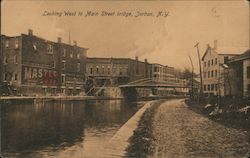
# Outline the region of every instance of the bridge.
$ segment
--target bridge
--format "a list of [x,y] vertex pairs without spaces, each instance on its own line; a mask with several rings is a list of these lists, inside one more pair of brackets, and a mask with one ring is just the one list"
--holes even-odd
[[122,85],[119,86],[124,96],[125,97],[130,99],[140,97],[144,98],[160,96],[183,95],[187,95],[189,93],[189,89],[191,88],[190,84],[187,83],[189,82],[184,83],[178,82],[164,82],[155,80],[152,78],[145,78],[143,79],[142,79],[130,82],[126,84]]
[[142,79],[130,82],[124,85],[121,85],[118,87],[123,88],[190,88],[192,87],[188,84],[186,84],[175,82],[162,82],[155,80],[151,78],[145,78],[143,79]]

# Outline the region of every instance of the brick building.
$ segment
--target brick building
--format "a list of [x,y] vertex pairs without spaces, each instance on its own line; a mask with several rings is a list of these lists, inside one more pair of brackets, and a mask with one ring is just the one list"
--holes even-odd
[[174,82],[176,81],[174,69],[175,68],[159,64],[152,64],[152,76],[153,80],[157,81],[158,82]]
[[146,58],[144,62],[139,61],[137,56],[135,60],[127,58],[87,58],[86,72],[86,76],[89,78],[94,78],[97,85],[101,86],[105,84],[107,86],[112,86],[116,85],[125,84],[132,81],[145,78],[149,78],[151,75],[151,65],[147,62]]
[[219,54],[217,51],[217,41],[214,41],[214,46],[213,48],[208,45],[206,50],[202,58],[203,68],[203,87],[204,93],[206,96],[211,95],[218,95],[223,96],[228,95],[230,86],[228,83],[228,78],[229,80],[227,65],[226,63],[232,58],[238,55],[234,54]]
[[17,93],[27,95],[41,94],[44,95],[54,95],[59,93],[63,93],[70,95],[78,94],[83,91],[85,67],[86,63],[86,58],[87,48],[82,48],[77,46],[76,42],[72,45],[62,43],[62,39],[59,37],[57,42],[52,42],[34,35],[32,30],[29,30],[28,34],[21,34],[20,36],[8,37],[10,36],[1,35],[2,42],[3,46],[1,50],[2,59],[1,64],[2,70],[1,83],[7,83],[13,86],[17,92]]

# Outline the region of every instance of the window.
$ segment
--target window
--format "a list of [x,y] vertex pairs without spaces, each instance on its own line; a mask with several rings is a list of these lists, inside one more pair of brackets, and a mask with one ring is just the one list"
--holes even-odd
[[15,48],[18,48],[19,46],[19,42],[17,37],[15,40]]
[[208,91],[210,91],[210,85],[208,83]]
[[63,59],[62,64],[62,69],[65,69],[66,65],[66,63]]
[[14,78],[15,81],[17,81],[18,77],[18,75],[19,74],[15,73]]
[[204,78],[206,78],[206,72],[204,72]]
[[210,71],[208,71],[208,78],[210,78]]
[[215,65],[217,65],[217,58],[215,58]]
[[103,65],[102,68],[102,74],[104,74],[105,70]]
[[206,91],[206,85],[204,85],[204,91]]
[[224,57],[224,63],[227,63],[229,59],[229,57]]
[[247,69],[247,78],[250,78],[250,66],[248,66]]
[[64,47],[63,52],[63,57],[66,57],[66,49]]
[[99,66],[96,66],[96,73],[99,73]]
[[107,71],[109,75],[110,73],[110,67],[109,65]]
[[218,88],[217,84],[215,84],[215,85],[215,89],[217,92]]
[[53,46],[50,44],[48,44],[48,46],[47,50],[48,54],[53,54]]
[[77,71],[80,72],[80,63],[77,63]]
[[93,74],[93,68],[90,68],[90,74]]
[[215,74],[214,74],[216,78],[217,76],[217,70],[215,70]]
[[211,77],[215,76],[214,75],[214,71],[212,69],[211,73]]
[[8,48],[9,48],[9,40],[6,40],[5,43],[5,47]]
[[206,67],[206,62],[204,62],[204,67]]
[[213,65],[213,58],[211,61],[211,65]]
[[247,89],[248,93],[250,93],[250,84],[248,84]]
[[213,92],[214,88],[214,84],[211,84],[211,89]]
[[53,68],[56,68],[56,61],[53,61]]
[[210,59],[208,62],[208,68],[210,65]]
[[14,55],[14,64],[18,64],[17,59],[17,55]]
[[70,53],[70,58],[73,58],[73,52]]
[[4,61],[3,59],[4,63],[4,65],[8,64],[8,61],[6,57],[4,57]]
[[5,73],[4,76],[4,81],[8,80],[7,79],[7,73]]
[[66,75],[62,74],[61,79],[61,83],[65,83],[65,76]]
[[33,47],[34,51],[37,51],[37,48],[36,44],[33,44]]
[[80,53],[77,53],[77,59],[80,59]]

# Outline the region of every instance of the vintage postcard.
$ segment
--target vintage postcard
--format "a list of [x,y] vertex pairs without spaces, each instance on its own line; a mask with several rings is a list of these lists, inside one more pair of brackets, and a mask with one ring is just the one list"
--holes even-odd
[[0,157],[7,158],[116,158],[122,157],[133,158],[201,158],[205,157],[212,158],[217,157],[250,158],[250,18],[249,1],[243,0],[209,0],[199,1],[187,0],[181,1],[165,0],[161,1],[147,0],[102,0],[98,1],[78,0],[2,0],[1,5],[1,38],[0,61],[0,106],[1,128]]

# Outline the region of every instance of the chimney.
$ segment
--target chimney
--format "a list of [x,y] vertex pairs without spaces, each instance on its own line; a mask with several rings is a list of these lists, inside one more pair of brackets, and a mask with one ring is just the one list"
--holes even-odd
[[214,48],[216,51],[217,47],[217,40],[214,40]]
[[146,57],[145,59],[145,63],[147,63],[148,62]]
[[75,47],[76,45],[77,47],[77,41],[73,41]]
[[28,35],[33,36],[33,30],[32,29],[28,29]]
[[135,57],[136,61],[138,61],[138,56]]
[[60,37],[59,36],[57,42],[60,43],[62,42],[62,38]]

